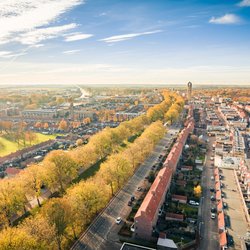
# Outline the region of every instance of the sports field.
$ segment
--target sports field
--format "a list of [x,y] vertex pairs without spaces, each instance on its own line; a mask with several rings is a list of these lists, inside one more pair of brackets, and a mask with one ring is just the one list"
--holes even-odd
[[[15,142],[7,139],[1,136],[0,137],[0,157],[3,156],[4,156],[21,149],[25,147],[23,146],[21,142],[19,145]],[[33,142],[32,141],[31,145],[28,143],[30,142],[26,142],[26,147],[30,147],[29,146],[37,144],[51,139],[56,139],[54,138],[58,135],[45,135],[40,133],[36,133],[37,138],[38,139]]]

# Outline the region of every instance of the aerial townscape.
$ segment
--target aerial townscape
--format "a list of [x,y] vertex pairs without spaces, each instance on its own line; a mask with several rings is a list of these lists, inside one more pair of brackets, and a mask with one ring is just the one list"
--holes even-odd
[[250,0],[146,0],[0,0],[0,250],[227,250],[250,250],[250,5]]

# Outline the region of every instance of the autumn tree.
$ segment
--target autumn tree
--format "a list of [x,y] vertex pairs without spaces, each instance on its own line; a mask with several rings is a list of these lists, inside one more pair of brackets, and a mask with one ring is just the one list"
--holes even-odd
[[35,133],[31,131],[26,131],[25,134],[25,138],[29,143],[31,146],[32,142],[33,142],[37,140],[37,137],[36,133]]
[[77,176],[77,172],[78,168],[76,163],[70,155],[69,153],[61,150],[54,150],[49,153],[46,157],[43,163],[46,167],[45,169],[46,173],[46,181],[49,187],[53,190],[55,190],[59,185],[60,193],[64,193],[66,186]]
[[111,140],[110,135],[107,129],[105,129],[100,132],[99,132],[90,138],[89,144],[93,145],[95,147],[95,151],[97,155],[98,155],[100,159],[105,157],[106,155],[110,153],[112,149],[111,148]]
[[97,181],[92,180],[84,181],[76,185],[72,188],[68,190],[65,198],[67,199],[72,209],[73,217],[72,215],[71,219],[74,223],[75,228],[79,227],[81,232],[84,228],[98,212],[102,208],[104,207],[107,202],[109,197],[107,194],[107,189],[102,179],[95,180]]
[[3,130],[7,133],[11,132],[11,131],[13,128],[13,123],[10,121],[0,121],[0,128],[2,132]]
[[62,97],[57,97],[56,100],[56,104],[59,105],[65,102],[65,99]]
[[83,123],[85,124],[89,124],[91,122],[91,118],[89,117],[87,117],[83,119]]
[[49,125],[46,121],[43,125],[44,130],[45,129],[48,129],[49,127]]
[[100,174],[105,181],[106,179],[107,184],[110,185],[112,196],[116,190],[119,189],[126,179],[131,175],[132,171],[133,171],[132,166],[128,160],[121,154],[115,154],[117,155],[112,155],[105,163],[101,164],[100,173]]
[[98,158],[97,153],[96,155],[96,150],[94,146],[95,145],[89,144],[80,147],[75,149],[73,153],[72,154],[73,159],[77,162],[78,165],[85,169],[86,169],[96,162]]
[[166,114],[165,113],[165,118],[166,120],[171,122],[171,124],[175,121],[176,121],[179,115],[177,110],[173,108],[170,108]]
[[38,108],[37,104],[35,103],[31,103],[33,104],[29,104],[25,106],[25,109],[32,110],[34,110]]
[[66,130],[68,127],[67,121],[66,121],[63,119],[59,122],[58,129],[62,130]]
[[0,234],[0,250],[37,250],[42,249],[40,250],[47,249],[41,247],[39,242],[33,237],[29,234],[20,228],[16,227],[17,228],[7,228],[3,230]]
[[70,219],[71,217],[69,204],[67,203],[66,199],[61,198],[53,198],[43,206],[42,211],[43,216],[46,218],[50,226],[54,228],[55,232],[55,236],[57,244],[58,250],[62,250],[63,249],[62,242],[63,238],[67,236],[67,228],[70,223]]
[[78,147],[82,145],[83,145],[83,140],[82,139],[78,139],[76,142],[76,144]]
[[15,179],[5,180],[1,180],[0,189],[0,220],[3,226],[4,225],[12,225],[12,220],[13,216],[21,212],[22,214],[25,209],[26,198],[24,192],[21,187],[19,180]]
[[194,187],[194,196],[198,197],[199,198],[200,198],[202,191],[202,189],[200,185],[198,185]]
[[56,242],[55,240],[56,236],[55,231],[55,227],[50,225],[46,217],[41,213],[40,213],[33,216],[25,219],[22,223],[19,228],[21,229],[29,235],[34,239],[36,239],[39,244],[40,249],[55,249],[56,247]]
[[34,126],[36,128],[41,128],[42,127],[42,123],[40,122],[36,122]]
[[40,199],[39,198],[41,194],[42,188],[43,183],[45,179],[45,175],[44,171],[45,171],[42,165],[32,165],[30,166],[20,173],[20,177],[22,181],[22,185],[27,195],[33,198],[34,197],[36,198],[38,206],[41,207]]
[[139,164],[141,159],[140,158],[138,152],[140,149],[140,147],[136,144],[138,143],[133,143],[132,145],[131,143],[123,153],[128,160],[132,166],[133,170],[135,170],[138,165]]

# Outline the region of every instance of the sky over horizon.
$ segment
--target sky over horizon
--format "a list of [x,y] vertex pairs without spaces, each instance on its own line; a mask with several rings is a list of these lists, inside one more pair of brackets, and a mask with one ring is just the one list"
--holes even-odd
[[7,84],[171,84],[184,84],[190,80],[195,84],[245,84],[250,84],[250,0],[104,0],[5,0],[0,3],[0,85]]

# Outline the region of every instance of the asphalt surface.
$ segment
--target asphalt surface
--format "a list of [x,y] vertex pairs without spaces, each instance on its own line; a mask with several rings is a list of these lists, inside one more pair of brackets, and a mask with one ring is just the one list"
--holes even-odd
[[201,207],[201,221],[199,227],[201,235],[201,237],[199,249],[202,250],[215,250],[219,249],[218,229],[217,224],[218,226],[217,216],[215,219],[211,219],[211,207],[216,207],[216,203],[215,201],[211,201],[211,195],[215,196],[215,193],[211,193],[210,190],[211,187],[215,188],[215,183],[211,179],[212,174],[213,176],[214,167],[211,166],[212,162],[210,158],[212,155],[212,145],[214,141],[214,139],[213,138],[209,138],[208,148],[206,156],[206,159],[202,175],[202,181],[203,195]]
[[71,250],[75,250],[86,249],[84,250],[100,249],[104,250],[109,249],[115,250],[120,248],[122,244],[119,240],[118,233],[123,223],[119,225],[116,224],[115,221],[117,217],[121,217],[124,221],[127,217],[131,211],[131,207],[127,205],[132,195],[136,195],[137,186],[141,186],[141,184],[149,173],[153,164],[156,162],[159,156],[163,151],[168,143],[174,136],[175,132],[179,132],[179,128],[171,127],[168,132],[155,148],[153,153],[146,160],[137,170],[127,183],[116,195],[109,203],[105,209],[98,216],[92,223],[86,231],[81,235],[76,243],[72,246]]

